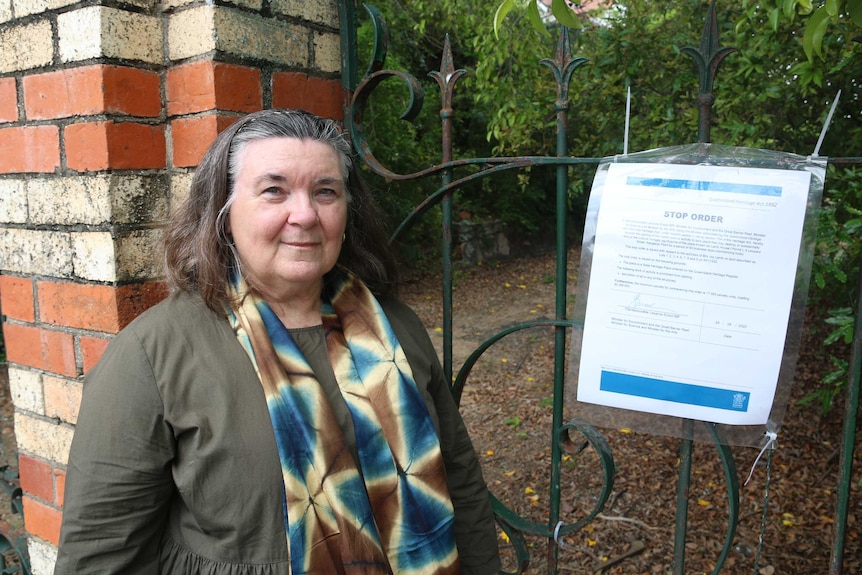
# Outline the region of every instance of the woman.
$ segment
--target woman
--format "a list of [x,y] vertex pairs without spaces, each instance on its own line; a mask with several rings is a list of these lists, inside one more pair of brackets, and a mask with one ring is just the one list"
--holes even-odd
[[499,570],[495,526],[479,464],[426,332],[415,314],[393,297],[394,269],[372,200],[352,165],[349,145],[332,122],[302,111],[270,110],[248,115],[221,133],[196,170],[189,197],[166,230],[166,262],[173,295],[138,318],[113,339],[100,362],[88,375],[68,465],[64,515],[55,573],[258,575],[312,573],[495,573]]

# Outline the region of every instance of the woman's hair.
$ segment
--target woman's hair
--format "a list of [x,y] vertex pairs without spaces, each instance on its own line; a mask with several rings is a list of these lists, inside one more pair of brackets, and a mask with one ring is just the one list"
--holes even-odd
[[227,288],[228,279],[233,270],[241,269],[239,259],[227,229],[228,214],[234,198],[234,184],[244,148],[251,142],[272,137],[285,137],[322,142],[332,146],[340,158],[348,195],[348,217],[345,237],[338,260],[339,264],[357,275],[376,295],[389,295],[394,292],[397,276],[395,260],[382,227],[382,217],[371,193],[353,162],[351,145],[334,121],[300,110],[274,109],[252,113],[235,122],[219,134],[196,169],[187,199],[175,212],[164,233],[166,276],[172,290],[200,294],[209,308],[221,312],[230,301]]

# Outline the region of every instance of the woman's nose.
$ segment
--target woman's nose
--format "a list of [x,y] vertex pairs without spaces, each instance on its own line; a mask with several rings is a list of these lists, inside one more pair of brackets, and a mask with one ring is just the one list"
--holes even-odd
[[315,225],[318,221],[318,216],[316,206],[310,194],[300,193],[298,194],[292,194],[288,207],[289,211],[288,218],[288,223],[301,226],[307,228]]

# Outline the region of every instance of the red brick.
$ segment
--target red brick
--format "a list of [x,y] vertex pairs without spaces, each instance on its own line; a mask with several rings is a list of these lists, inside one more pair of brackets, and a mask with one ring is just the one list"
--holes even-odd
[[41,503],[25,495],[23,499],[25,529],[29,533],[45,540],[57,546],[59,542],[60,525],[62,520],[62,513],[57,509]]
[[24,455],[20,455],[18,460],[20,481],[22,489],[29,494],[33,495],[44,501],[54,503],[54,477],[52,468],[50,464],[44,461],[37,460]]
[[303,73],[290,72],[273,74],[272,86],[273,90],[273,108],[300,108],[321,116],[339,120],[343,120],[343,91],[340,81],[311,77]]
[[104,113],[120,113],[138,116],[159,116],[161,109],[160,80],[157,73],[127,67],[94,65],[28,76],[23,79],[25,109],[28,119],[50,119],[74,116],[83,116]]
[[207,149],[212,143],[217,135],[238,118],[213,115],[199,117],[178,119],[171,122],[172,160],[174,167],[193,167],[198,165]]
[[182,115],[218,109],[248,113],[262,109],[261,73],[258,69],[243,66],[205,61],[175,67],[168,70],[166,77],[167,110],[169,115]]
[[109,165],[108,145],[105,121],[95,123],[81,123],[68,126],[64,129],[64,138],[66,147],[67,167],[80,171],[94,171],[107,169]]
[[102,80],[100,66],[89,66],[85,67],[56,71],[24,77],[22,81],[26,117],[32,120],[61,118],[76,115],[91,115],[103,112]]
[[220,63],[215,65],[213,72],[214,80],[216,105],[217,109],[249,113],[262,109],[261,73],[259,69]]
[[344,94],[340,80],[327,80],[315,77],[309,77],[306,91],[307,105],[305,109],[320,116],[339,120],[343,120],[343,108]]
[[81,336],[79,340],[82,356],[82,365],[83,373],[86,374],[92,367],[96,365],[107,347],[110,339]]
[[116,300],[118,322],[120,329],[124,327],[144,311],[163,300],[169,293],[166,284],[162,282],[146,282],[148,283],[126,285],[117,289]]
[[113,123],[109,125],[108,138],[110,161],[110,169],[149,169],[166,167],[166,146],[164,125],[155,125],[157,126],[126,122],[124,123]]
[[78,171],[95,171],[109,169],[149,169],[164,168],[166,163],[166,145],[164,135],[164,127],[128,122],[115,123],[110,121],[74,124],[65,128],[64,134],[68,167]]
[[46,330],[34,327],[16,325],[6,323],[4,331],[4,339],[8,362],[32,367],[61,375],[72,377],[77,376],[73,336],[67,333]]
[[0,173],[43,172],[52,172],[60,166],[59,143],[59,128],[55,126],[29,126],[25,127],[13,127],[0,129]]
[[103,79],[104,87],[105,111],[109,113],[121,113],[134,116],[151,117],[157,117],[161,114],[162,102],[159,73],[129,67],[105,66]]
[[0,308],[7,317],[23,321],[31,322],[35,322],[35,310],[33,292],[33,285],[30,279],[7,276],[0,276]]
[[167,114],[172,115],[181,115],[215,109],[215,99],[214,80],[212,72],[213,61],[199,61],[170,68],[166,74],[166,83]]
[[37,287],[40,315],[40,321],[49,324],[110,333],[117,333],[120,329],[117,312],[116,299],[116,288],[109,286],[66,282],[38,281]]
[[18,102],[15,78],[2,78],[0,81],[0,122],[12,122],[17,121],[19,117],[18,110]]
[[53,281],[38,281],[37,286],[40,315],[40,321],[50,324],[115,334],[141,313],[167,296],[167,288],[163,282],[152,282],[116,287],[101,285]]
[[55,483],[56,505],[61,508],[64,506],[64,500],[66,476],[66,472],[60,469],[54,469]]

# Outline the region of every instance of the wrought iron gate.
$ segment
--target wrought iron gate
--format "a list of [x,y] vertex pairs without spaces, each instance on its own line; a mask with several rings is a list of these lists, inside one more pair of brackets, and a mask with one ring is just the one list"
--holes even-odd
[[[498,500],[493,501],[499,524],[516,550],[519,572],[526,569],[531,557],[525,534],[547,540],[547,573],[559,572],[558,539],[587,524],[601,511],[614,487],[615,463],[606,440],[598,430],[577,421],[563,421],[563,406],[567,333],[575,323],[567,317],[568,235],[566,213],[567,209],[568,167],[580,164],[598,164],[602,158],[569,157],[566,128],[569,103],[569,85],[576,70],[586,59],[572,57],[568,29],[561,30],[555,57],[541,62],[552,70],[558,95],[554,104],[557,130],[556,156],[502,157],[460,159],[452,158],[453,90],[464,71],[457,69],[447,40],[439,71],[431,73],[439,85],[441,96],[442,150],[439,164],[415,173],[401,174],[390,172],[374,154],[363,130],[363,114],[371,92],[386,78],[397,77],[407,85],[411,94],[411,106],[401,117],[409,121],[420,111],[422,90],[417,79],[403,72],[383,69],[387,50],[385,24],[376,8],[365,6],[377,32],[371,66],[361,79],[358,71],[356,6],[353,0],[339,0],[342,42],[342,79],[348,102],[344,121],[362,161],[373,171],[394,181],[438,176],[441,186],[421,203],[396,231],[396,237],[429,210],[439,208],[442,214],[442,243],[443,369],[453,383],[452,393],[459,399],[473,365],[486,350],[508,334],[541,325],[554,329],[553,420],[549,435],[552,456],[548,476],[550,498],[547,523],[536,523],[514,513]],[[506,328],[477,348],[461,367],[453,366],[452,340],[453,326],[453,191],[467,183],[507,171],[542,165],[556,168],[556,223],[555,309],[553,319],[529,321]],[[829,573],[842,574],[852,465],[862,369],[862,302],[860,298],[852,347],[851,370],[844,420],[837,503],[834,512],[835,529]],[[581,441],[595,448],[604,471],[604,484],[593,510],[574,524],[561,522],[560,487],[560,465],[576,434],[584,435]],[[699,47],[682,50],[694,59],[700,74],[698,102],[698,142],[709,142],[714,79],[721,60],[735,49],[719,46],[714,2],[709,9]],[[673,574],[684,574],[689,489],[692,470],[693,441],[685,438],[680,442],[674,545]],[[732,546],[739,514],[739,482],[732,451],[710,427],[724,472],[728,497],[728,524],[714,572],[721,572]],[[831,164],[862,164],[862,158],[828,158]],[[468,176],[456,177],[455,171],[468,165],[476,168]]]

